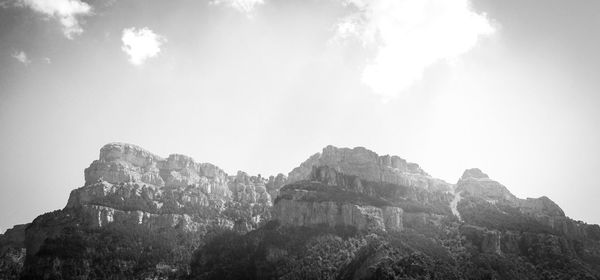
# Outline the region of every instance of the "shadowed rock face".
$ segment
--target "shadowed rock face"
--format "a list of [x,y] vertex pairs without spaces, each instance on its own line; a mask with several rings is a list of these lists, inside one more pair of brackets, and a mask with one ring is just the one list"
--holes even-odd
[[18,279],[24,265],[26,253],[25,244],[25,230],[29,224],[24,224],[22,225],[16,225],[12,228],[7,230],[4,234],[0,234],[0,279],[12,280],[13,279]]
[[155,155],[137,146],[119,143],[112,143],[104,146],[100,151],[99,159],[93,162],[85,171],[86,186],[72,191],[66,209],[80,209],[90,217],[90,226],[101,227],[114,222],[143,224],[154,229],[177,226],[186,231],[195,231],[216,225],[232,228],[240,222],[246,230],[252,229],[269,217],[268,209],[272,206],[271,198],[265,187],[265,180],[240,172],[235,176],[229,176],[222,170],[212,164],[195,162],[192,158],[182,155],[171,155],[165,159]]
[[314,201],[292,200],[282,199],[275,205],[274,212],[274,219],[280,221],[283,225],[298,226],[317,226],[325,224],[331,227],[340,226],[351,226],[361,231],[383,231],[387,230],[396,231],[402,230],[402,209],[397,207],[392,207],[388,206],[381,208],[375,206],[350,204],[328,201],[318,202]]
[[313,182],[302,181],[283,188],[273,208],[273,219],[277,220],[284,225],[295,226],[317,226],[325,224],[331,227],[340,226],[351,226],[361,231],[402,231],[402,209],[378,200],[365,197],[361,194],[347,191],[342,188],[336,188],[331,192],[334,186]]

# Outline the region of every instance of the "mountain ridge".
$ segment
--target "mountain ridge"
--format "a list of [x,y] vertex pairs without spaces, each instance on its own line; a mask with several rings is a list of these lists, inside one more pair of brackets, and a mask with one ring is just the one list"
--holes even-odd
[[[380,155],[363,147],[339,148],[330,145],[310,157],[288,173],[269,177],[251,176],[241,171],[232,176],[213,164],[197,162],[185,155],[172,154],[165,158],[154,154],[138,146],[124,143],[108,143],[101,148],[99,155],[84,172],[85,184],[71,192],[65,208],[41,215],[30,224],[17,226],[0,237],[0,271],[8,271],[2,277],[9,279],[24,279],[77,277],[87,279],[110,277],[129,278],[157,277],[162,279],[187,278],[206,272],[207,263],[200,261],[220,232],[227,231],[240,235],[240,242],[260,233],[277,235],[273,230],[291,231],[292,236],[301,228],[310,228],[316,235],[320,232],[337,235],[341,228],[352,229],[355,238],[368,243],[365,236],[376,235],[381,245],[392,246],[388,253],[398,254],[396,245],[390,245],[393,236],[428,236],[434,240],[434,247],[459,266],[449,268],[454,274],[466,273],[460,265],[473,262],[482,254],[504,258],[510,255],[526,257],[529,250],[547,238],[549,246],[580,261],[566,264],[591,275],[600,274],[600,227],[569,219],[559,206],[547,197],[521,199],[477,168],[467,169],[454,185],[431,176],[418,165],[396,156]],[[340,263],[335,275],[375,277],[370,271],[352,272],[343,270],[347,263]],[[400,242],[412,250],[423,251],[410,238]],[[277,254],[299,254],[279,243]],[[381,265],[382,259],[365,249],[366,258]],[[108,237],[117,246],[107,251],[101,247]],[[518,267],[534,264],[536,260],[529,259],[511,265]],[[266,261],[266,268],[283,257],[279,255]],[[540,270],[560,273],[542,265]],[[136,246],[124,241],[132,238],[136,240]],[[93,265],[95,259],[101,259],[102,266]],[[469,250],[467,261],[460,258]],[[73,246],[60,247],[65,242]],[[396,259],[397,255],[386,257]]]

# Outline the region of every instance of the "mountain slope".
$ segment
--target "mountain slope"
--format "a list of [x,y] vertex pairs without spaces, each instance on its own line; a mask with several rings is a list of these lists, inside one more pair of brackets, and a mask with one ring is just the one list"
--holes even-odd
[[572,220],[548,197],[521,199],[477,168],[466,170],[455,185],[431,176],[415,164],[396,156],[381,156],[362,147],[352,149],[329,146],[305,161],[286,176],[279,174],[268,179],[239,172],[233,177],[212,164],[197,162],[183,155],[171,155],[164,159],[134,145],[112,143],[101,148],[99,158],[85,170],[85,185],[72,191],[65,208],[39,216],[30,224],[15,227],[0,237],[0,276],[6,279],[364,279],[600,279],[600,227]]

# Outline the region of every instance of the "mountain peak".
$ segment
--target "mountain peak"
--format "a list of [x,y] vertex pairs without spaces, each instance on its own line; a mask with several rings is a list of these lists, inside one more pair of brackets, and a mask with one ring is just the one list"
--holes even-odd
[[465,170],[461,178],[463,180],[468,178],[481,179],[489,179],[489,176],[481,171],[479,168],[473,168]]
[[330,145],[324,148],[322,152],[314,155],[309,158],[298,167],[290,172],[288,178],[288,183],[292,183],[298,181],[308,178],[314,167],[327,166],[332,168],[344,174],[356,176],[364,180],[374,182],[383,182],[426,189],[437,189],[450,190],[449,184],[439,179],[433,178],[422,169],[418,164],[409,162],[398,156],[384,155],[380,155],[364,147],[344,148],[340,148]]

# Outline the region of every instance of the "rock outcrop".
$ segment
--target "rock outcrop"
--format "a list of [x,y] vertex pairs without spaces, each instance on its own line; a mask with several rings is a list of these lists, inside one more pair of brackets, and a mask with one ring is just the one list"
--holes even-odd
[[[273,207],[273,218],[284,225],[299,226],[312,226],[327,225],[331,227],[340,226],[350,226],[362,231],[399,231],[403,229],[402,222],[403,209],[391,206],[382,201],[373,200],[351,192],[318,183],[299,182],[292,185],[287,186],[281,190],[281,194]],[[331,198],[331,191],[344,198]]]
[[327,146],[319,153],[312,156],[298,167],[291,171],[288,176],[288,183],[292,183],[298,181],[303,180],[308,178],[312,171],[312,166],[328,166],[344,174],[357,176],[364,180],[375,182],[381,182],[423,188],[429,190],[449,190],[451,185],[441,180],[432,177],[420,168],[418,164],[408,162],[400,157],[387,155],[380,156],[374,152],[362,147],[357,147],[352,149],[346,148],[339,148],[332,146]]
[[[85,185],[72,191],[64,209],[42,215],[35,219],[26,231],[25,243],[30,264],[25,272],[28,278],[49,277],[35,273],[45,270],[39,266],[47,266],[55,260],[46,256],[37,258],[38,252],[55,240],[76,238],[79,234],[99,232],[110,227],[112,231],[119,231],[124,228],[143,227],[151,235],[168,232],[179,232],[181,236],[189,235],[200,236],[219,229],[231,229],[242,233],[255,229],[270,219],[270,210],[272,206],[272,199],[266,187],[268,180],[240,172],[235,176],[230,176],[218,167],[208,163],[197,163],[190,157],[175,154],[162,158],[134,145],[118,143],[110,143],[101,148],[99,157],[85,171]],[[65,266],[59,264],[58,271],[51,272],[63,275]],[[78,260],[67,261],[64,265],[81,265]],[[275,177],[271,183],[275,188],[278,183]],[[153,242],[150,238],[147,242]]]
[[472,169],[469,169],[465,171],[460,179],[457,183],[456,188],[456,192],[468,193],[473,196],[480,197],[485,199],[492,203],[495,203],[499,201],[504,201],[515,202],[517,199],[505,186],[489,178],[487,174],[476,168]]
[[263,220],[268,217],[268,209],[272,206],[271,198],[265,187],[265,180],[240,172],[235,176],[228,176],[224,171],[209,163],[197,163],[190,157],[174,154],[164,159],[134,145],[115,143],[102,146],[99,159],[93,162],[85,171],[86,186],[72,191],[66,208],[80,208],[92,217],[92,225],[99,227],[114,222],[146,224],[152,228],[173,227],[177,226],[187,231],[195,231],[214,225],[232,227],[237,223],[242,223],[250,229],[255,228]]
[[230,195],[227,185],[227,175],[224,171],[209,163],[196,163],[192,158],[182,155],[174,154],[165,159],[162,158],[134,145],[119,143],[110,143],[101,148],[99,159],[93,162],[85,171],[85,181],[87,185],[103,182],[114,184],[135,182],[141,185],[150,185],[160,187],[187,187],[192,186],[200,189],[206,193],[218,194],[226,197]]
[[[101,148],[99,157],[85,171],[85,185],[71,192],[65,208],[41,215],[30,224],[17,226],[0,236],[0,279],[124,279],[155,279],[188,278],[192,251],[199,246],[209,246],[199,255],[236,258],[247,272],[277,266],[284,259],[287,263],[283,270],[259,275],[286,275],[307,276],[302,269],[295,274],[285,274],[286,269],[304,268],[305,262],[322,263],[327,275],[350,279],[354,276],[400,278],[438,278],[449,270],[435,270],[440,266],[453,271],[456,279],[462,279],[481,263],[501,261],[500,268],[519,269],[515,274],[496,274],[475,269],[480,277],[494,279],[528,279],[536,273],[521,273],[533,267],[544,273],[550,271],[560,280],[577,271],[581,279],[594,279],[600,272],[600,227],[569,219],[560,207],[547,197],[520,199],[513,195],[507,188],[478,169],[467,169],[455,185],[432,177],[417,165],[396,156],[382,156],[361,147],[351,149],[328,146],[287,174],[267,177],[249,175],[240,171],[232,175],[209,163],[199,163],[186,156],[176,154],[163,158],[134,145],[113,143]],[[324,249],[332,254],[327,262],[314,256],[306,257],[301,254],[320,254]],[[248,256],[236,252],[227,256],[227,250],[255,250]],[[254,261],[266,254],[262,268],[253,268]],[[573,268],[567,272],[555,273],[554,265]],[[226,244],[211,247],[208,236]],[[280,244],[287,234],[293,237],[292,244]],[[306,251],[294,252],[290,249],[303,245],[306,241]],[[219,278],[224,268],[217,264],[215,277]],[[213,259],[207,258],[197,263],[211,265]],[[233,248],[229,241],[241,246]]]

